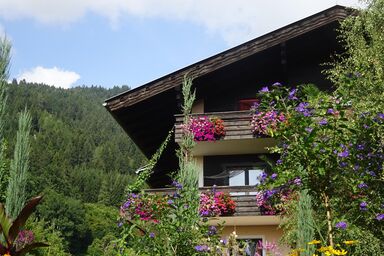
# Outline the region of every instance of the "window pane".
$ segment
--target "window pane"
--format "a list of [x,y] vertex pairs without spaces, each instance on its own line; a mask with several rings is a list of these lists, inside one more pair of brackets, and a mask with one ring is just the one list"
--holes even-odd
[[259,182],[258,177],[262,174],[263,170],[263,169],[259,168],[261,169],[255,168],[253,168],[249,170],[249,185],[255,185],[260,183],[260,180]]
[[229,180],[229,185],[232,186],[240,186],[245,185],[245,172],[242,170],[234,170],[229,172],[230,177]]

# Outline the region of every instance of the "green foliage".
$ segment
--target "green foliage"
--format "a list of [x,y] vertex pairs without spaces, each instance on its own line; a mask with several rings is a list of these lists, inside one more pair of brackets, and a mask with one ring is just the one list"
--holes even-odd
[[357,110],[362,112],[367,111],[378,112],[383,110],[383,104],[384,92],[383,88],[384,80],[384,40],[383,36],[384,24],[384,0],[368,0],[368,8],[359,11],[358,16],[351,16],[341,23],[340,37],[345,49],[345,53],[339,57],[337,62],[333,64],[332,70],[327,71],[329,76],[336,86],[337,92],[350,100]]
[[101,204],[91,204],[87,203],[89,204],[85,204],[85,208],[86,212],[85,217],[85,222],[90,234],[93,239],[95,238],[102,239],[106,236],[111,237],[116,237],[119,233],[117,223],[118,209],[113,207],[109,207]]
[[69,251],[73,254],[77,254],[86,250],[86,245],[79,242],[84,241],[86,237],[88,229],[85,222],[86,212],[83,204],[78,200],[68,197],[67,197],[52,190],[45,190],[45,201],[38,207],[37,216],[40,218],[47,220],[59,230],[68,244],[64,245],[69,247]]
[[14,157],[11,163],[10,173],[10,177],[7,190],[6,199],[6,204],[7,214],[12,218],[16,218],[23,206],[27,197],[26,192],[27,178],[27,174],[29,167],[29,161],[30,145],[29,138],[31,127],[31,116],[26,110],[20,114],[19,121],[19,129],[17,133],[17,138],[14,153]]
[[102,181],[98,198],[98,202],[110,206],[114,206],[116,207],[121,204],[125,197],[125,192],[124,194],[125,189],[129,183],[130,180],[133,180],[132,176],[128,176],[115,171],[109,173],[103,177],[103,181]]
[[[101,238],[97,238],[93,240],[92,244],[88,247],[87,251],[87,255],[92,256],[103,256],[121,255],[115,243],[116,237],[112,235],[108,234],[107,235]],[[138,255],[131,252],[126,252],[122,255],[128,256],[133,255],[131,256],[135,256]]]
[[[384,25],[384,0],[364,0],[369,7],[359,11],[358,16],[352,16],[343,21],[340,30],[340,38],[345,48],[345,54],[338,56],[337,62],[331,63],[331,68],[325,72],[331,80],[335,83],[337,92],[344,97],[349,99],[355,108],[355,111],[361,113],[382,113],[384,108],[384,85],[384,39],[383,35]],[[384,145],[384,127],[378,130],[382,142]]]
[[160,158],[163,152],[166,148],[171,138],[174,131],[173,132],[173,128],[168,134],[167,136],[159,148],[144,167],[139,168],[139,173],[134,183],[133,183],[127,187],[127,192],[130,193],[135,193],[140,191],[144,188],[149,177],[152,175],[154,167]]
[[45,220],[39,220],[35,220],[27,223],[27,228],[34,231],[35,240],[42,241],[50,246],[46,248],[40,248],[35,250],[33,255],[38,256],[70,256],[70,254],[65,246],[65,241],[61,234],[53,225],[49,225]]

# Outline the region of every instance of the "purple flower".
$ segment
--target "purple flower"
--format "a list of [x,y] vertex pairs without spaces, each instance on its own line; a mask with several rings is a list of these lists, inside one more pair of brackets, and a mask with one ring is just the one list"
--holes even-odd
[[119,228],[123,226],[123,222],[121,221],[120,220],[117,224],[117,225]]
[[336,223],[335,227],[339,229],[345,230],[347,227],[347,223],[343,221]]
[[359,206],[360,206],[360,210],[362,211],[366,211],[367,209],[368,203],[364,201],[362,202],[361,202]]
[[179,183],[177,181],[173,181],[172,183],[172,187],[173,186],[178,189],[182,189],[183,186]]
[[209,226],[208,231],[208,235],[211,236],[217,234],[217,228],[214,226]]
[[307,107],[309,107],[309,103],[305,102],[303,102],[299,103],[299,105],[295,108],[296,112],[298,112],[302,114],[306,117],[311,116],[311,110]]
[[173,200],[169,199],[167,202],[168,205],[171,205],[175,202]]
[[278,175],[275,173],[274,172],[271,176],[271,179],[274,180],[276,179]]
[[384,113],[379,113],[377,116],[379,117],[377,118],[384,119]]
[[284,162],[283,161],[282,159],[278,159],[276,162],[276,165],[280,165]]
[[152,231],[149,235],[150,238],[154,238],[155,236],[155,235]]
[[196,247],[195,245],[195,250],[198,252],[209,252],[209,247],[206,245],[197,245]]
[[356,148],[358,149],[356,150],[364,150],[364,148],[365,148],[363,144],[359,144],[359,146],[358,144]]
[[283,85],[279,82],[276,82],[271,85],[273,86],[277,86],[278,87]]
[[306,127],[305,130],[306,132],[311,133],[313,130],[314,129],[310,127]]
[[269,92],[269,89],[266,85],[265,87],[261,87],[263,88],[259,90],[259,93],[265,93]]
[[378,214],[377,213],[376,218],[379,222],[380,221],[384,219],[384,214],[382,213]]
[[264,183],[267,177],[268,176],[266,172],[261,172],[263,173],[259,175],[258,179],[259,179],[261,183]]
[[324,118],[322,119],[317,123],[322,126],[324,125],[327,125],[328,123],[327,119]]
[[264,198],[267,199],[268,199],[274,195],[277,191],[276,189],[271,189],[273,190],[266,190],[264,193]]
[[298,98],[296,96],[297,89],[296,88],[292,89],[289,93],[288,98],[290,100],[297,100]]
[[339,164],[341,168],[344,168],[349,164],[345,162],[340,162],[340,164]]
[[259,108],[260,104],[259,102],[254,102],[251,108],[255,110],[257,110]]
[[129,201],[125,202],[122,206],[122,210],[123,208],[124,210],[130,207],[131,203],[130,199]]
[[330,107],[327,111],[327,114],[334,114],[334,110],[331,108]]
[[369,188],[367,187],[369,186],[365,183],[363,182],[359,184],[358,183],[358,188],[363,189]]
[[302,185],[301,179],[299,178],[295,178],[293,182],[295,185],[300,186]]

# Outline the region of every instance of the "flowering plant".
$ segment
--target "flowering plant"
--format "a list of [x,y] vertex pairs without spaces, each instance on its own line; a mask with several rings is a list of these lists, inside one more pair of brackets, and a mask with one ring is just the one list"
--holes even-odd
[[213,141],[222,139],[225,135],[225,131],[224,122],[222,119],[216,117],[212,117],[210,118],[206,116],[203,116],[195,118],[191,118],[187,127],[187,131],[192,133],[195,141]]
[[[384,208],[382,198],[383,191],[380,179],[382,175],[384,154],[382,137],[380,133],[384,126],[384,114],[380,112],[362,112],[353,105],[348,99],[337,94],[329,94],[319,91],[316,87],[307,85],[292,89],[285,88],[281,86],[272,86],[271,90],[265,88],[260,93],[260,105],[256,106],[257,110],[264,113],[270,112],[270,116],[275,117],[282,112],[289,120],[289,125],[283,121],[277,124],[278,129],[272,134],[280,143],[271,149],[271,153],[278,153],[281,157],[271,169],[276,175],[269,177],[264,177],[265,183],[260,185],[265,192],[258,195],[258,204],[266,209],[268,214],[277,212],[270,202],[275,200],[281,188],[297,191],[308,189],[309,193],[314,201],[313,207],[315,211],[323,216],[326,224],[324,230],[330,246],[334,246],[340,238],[340,229],[349,232],[350,227],[341,222],[333,229],[333,224],[335,220],[342,217],[352,224],[362,227],[368,227],[373,234],[382,234],[376,224],[381,221]],[[274,127],[275,123],[266,123]]]
[[42,199],[42,196],[37,196],[28,201],[22,209],[17,217],[13,220],[6,214],[5,207],[0,202],[0,255],[12,255],[19,256],[24,255],[32,250],[36,248],[43,247],[47,247],[48,245],[44,243],[34,241],[34,235],[32,231],[28,230],[24,230],[25,223]]
[[253,134],[257,136],[273,136],[274,132],[278,127],[278,125],[286,120],[286,118],[284,114],[273,110],[264,112],[255,110],[255,112],[252,116],[251,125]]
[[236,205],[228,193],[212,191],[213,192],[207,193],[201,193],[200,198],[200,206],[199,211],[200,215],[204,217],[223,216],[229,216],[234,214],[235,212]]
[[292,193],[292,190],[281,188],[283,189],[276,189],[260,191],[256,194],[256,201],[257,205],[260,209],[262,215],[270,215],[283,214],[287,211],[285,207],[287,203],[295,198],[295,193]]
[[132,220],[151,221],[157,223],[159,220],[161,214],[165,214],[169,205],[169,200],[168,196],[164,196],[155,194],[138,194],[132,193],[128,195],[126,202],[121,205],[120,210],[120,215],[122,219],[128,220]]

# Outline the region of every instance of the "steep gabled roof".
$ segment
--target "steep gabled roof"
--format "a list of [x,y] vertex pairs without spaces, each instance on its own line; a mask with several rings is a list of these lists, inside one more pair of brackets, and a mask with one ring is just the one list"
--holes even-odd
[[181,85],[184,76],[187,72],[191,77],[197,78],[217,70],[269,48],[280,44],[288,40],[309,32],[315,29],[336,21],[340,21],[344,19],[353,12],[353,10],[339,5],[330,8],[301,20],[288,25],[269,33],[235,47],[213,56],[191,65],[176,71],[132,90],[123,93],[106,100],[106,108],[111,112],[117,111],[129,107],[154,96]]

